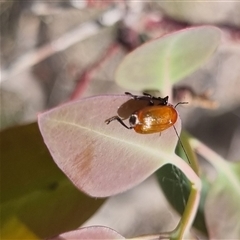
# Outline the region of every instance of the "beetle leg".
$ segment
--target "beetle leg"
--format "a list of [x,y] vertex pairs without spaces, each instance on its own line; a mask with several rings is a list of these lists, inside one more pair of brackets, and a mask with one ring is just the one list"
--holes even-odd
[[153,98],[153,96],[151,94],[143,92],[143,95],[149,97],[149,98]]
[[127,126],[119,116],[114,116],[110,118],[104,121],[106,122],[104,123],[108,124],[113,121],[116,120],[123,126],[128,129],[132,129],[134,127],[131,127]]
[[150,94],[143,92],[143,95],[147,97],[149,99],[147,99],[143,97],[144,100],[148,100],[149,101],[149,105],[152,106],[154,105],[153,99],[155,98]]
[[126,95],[130,95],[134,100],[142,100],[149,101],[149,105],[151,106],[154,105],[153,98],[153,96],[149,94],[145,93],[142,94],[145,96],[142,96],[134,95],[128,92],[125,92]]
[[125,94],[130,96],[134,99],[135,99],[139,96],[135,95],[134,95],[129,92],[125,92]]

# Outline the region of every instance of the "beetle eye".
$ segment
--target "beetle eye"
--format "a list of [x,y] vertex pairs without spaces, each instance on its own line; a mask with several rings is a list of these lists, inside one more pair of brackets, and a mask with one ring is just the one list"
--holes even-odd
[[133,114],[132,114],[129,119],[129,123],[131,127],[135,127],[138,121],[136,120],[138,120],[137,115]]

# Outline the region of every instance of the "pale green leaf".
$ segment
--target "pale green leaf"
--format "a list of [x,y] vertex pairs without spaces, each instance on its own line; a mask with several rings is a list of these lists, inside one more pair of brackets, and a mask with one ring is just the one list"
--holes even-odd
[[151,41],[141,46],[126,56],[118,68],[116,74],[116,82],[123,88],[139,91],[146,89],[156,89],[160,90],[165,87],[175,83],[192,73],[204,64],[210,57],[216,49],[220,41],[221,33],[218,28],[210,26],[204,26],[200,27],[188,28]]

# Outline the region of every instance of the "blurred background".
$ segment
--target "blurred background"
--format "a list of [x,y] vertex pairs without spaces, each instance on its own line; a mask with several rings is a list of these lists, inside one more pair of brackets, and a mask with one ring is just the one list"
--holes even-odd
[[[39,113],[68,101],[95,95],[122,93],[132,89],[121,89],[114,81],[114,72],[125,55],[148,40],[191,26],[208,25],[214,25],[222,29],[222,41],[218,49],[211,59],[200,69],[190,76],[184,79],[173,89],[174,101],[187,100],[193,103],[186,107],[179,109],[184,128],[225,158],[231,161],[239,160],[240,156],[240,16],[240,1],[210,2],[193,1],[189,2],[169,1],[97,1],[87,0],[77,1],[73,0],[51,1],[20,1],[0,1],[1,27],[1,105],[1,129],[35,121]],[[158,231],[159,222],[159,215],[173,217],[167,205],[161,207],[165,210],[160,210],[160,201],[164,201],[158,192],[154,191],[154,179],[150,178],[144,183],[129,193],[125,193],[109,200],[111,206],[122,210],[121,213],[102,209],[95,219],[91,220],[88,224],[96,223],[109,225],[127,236]],[[126,205],[135,201],[135,207],[119,207],[114,201],[121,202],[124,198]],[[129,221],[123,220],[129,213],[132,209],[136,209]],[[138,205],[138,201],[148,204],[147,210],[141,211],[143,205]],[[152,187],[153,196],[150,196],[143,191]],[[149,221],[153,223],[146,226]]]

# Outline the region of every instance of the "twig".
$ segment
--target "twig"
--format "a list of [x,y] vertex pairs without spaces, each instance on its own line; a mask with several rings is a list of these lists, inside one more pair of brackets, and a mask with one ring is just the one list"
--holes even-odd
[[119,50],[119,45],[117,44],[113,44],[108,48],[102,57],[89,68],[88,68],[83,72],[79,78],[77,85],[74,92],[72,94],[70,98],[70,100],[74,100],[78,99],[85,90],[91,80],[92,76],[99,68],[103,63]]
[[[1,76],[0,82],[8,79],[15,76],[25,70],[31,67],[52,55],[56,53],[64,50],[68,48],[74,44],[78,42],[86,39],[91,36],[95,35],[100,32],[100,30],[107,26],[111,26],[113,25],[122,18],[124,13],[123,9],[119,8],[115,8],[107,11],[103,13],[99,19],[89,22],[81,24],[81,25],[57,39],[41,47],[32,50],[20,57],[14,62],[6,69],[2,71]],[[110,19],[110,15],[112,17],[114,14],[114,18]]]

